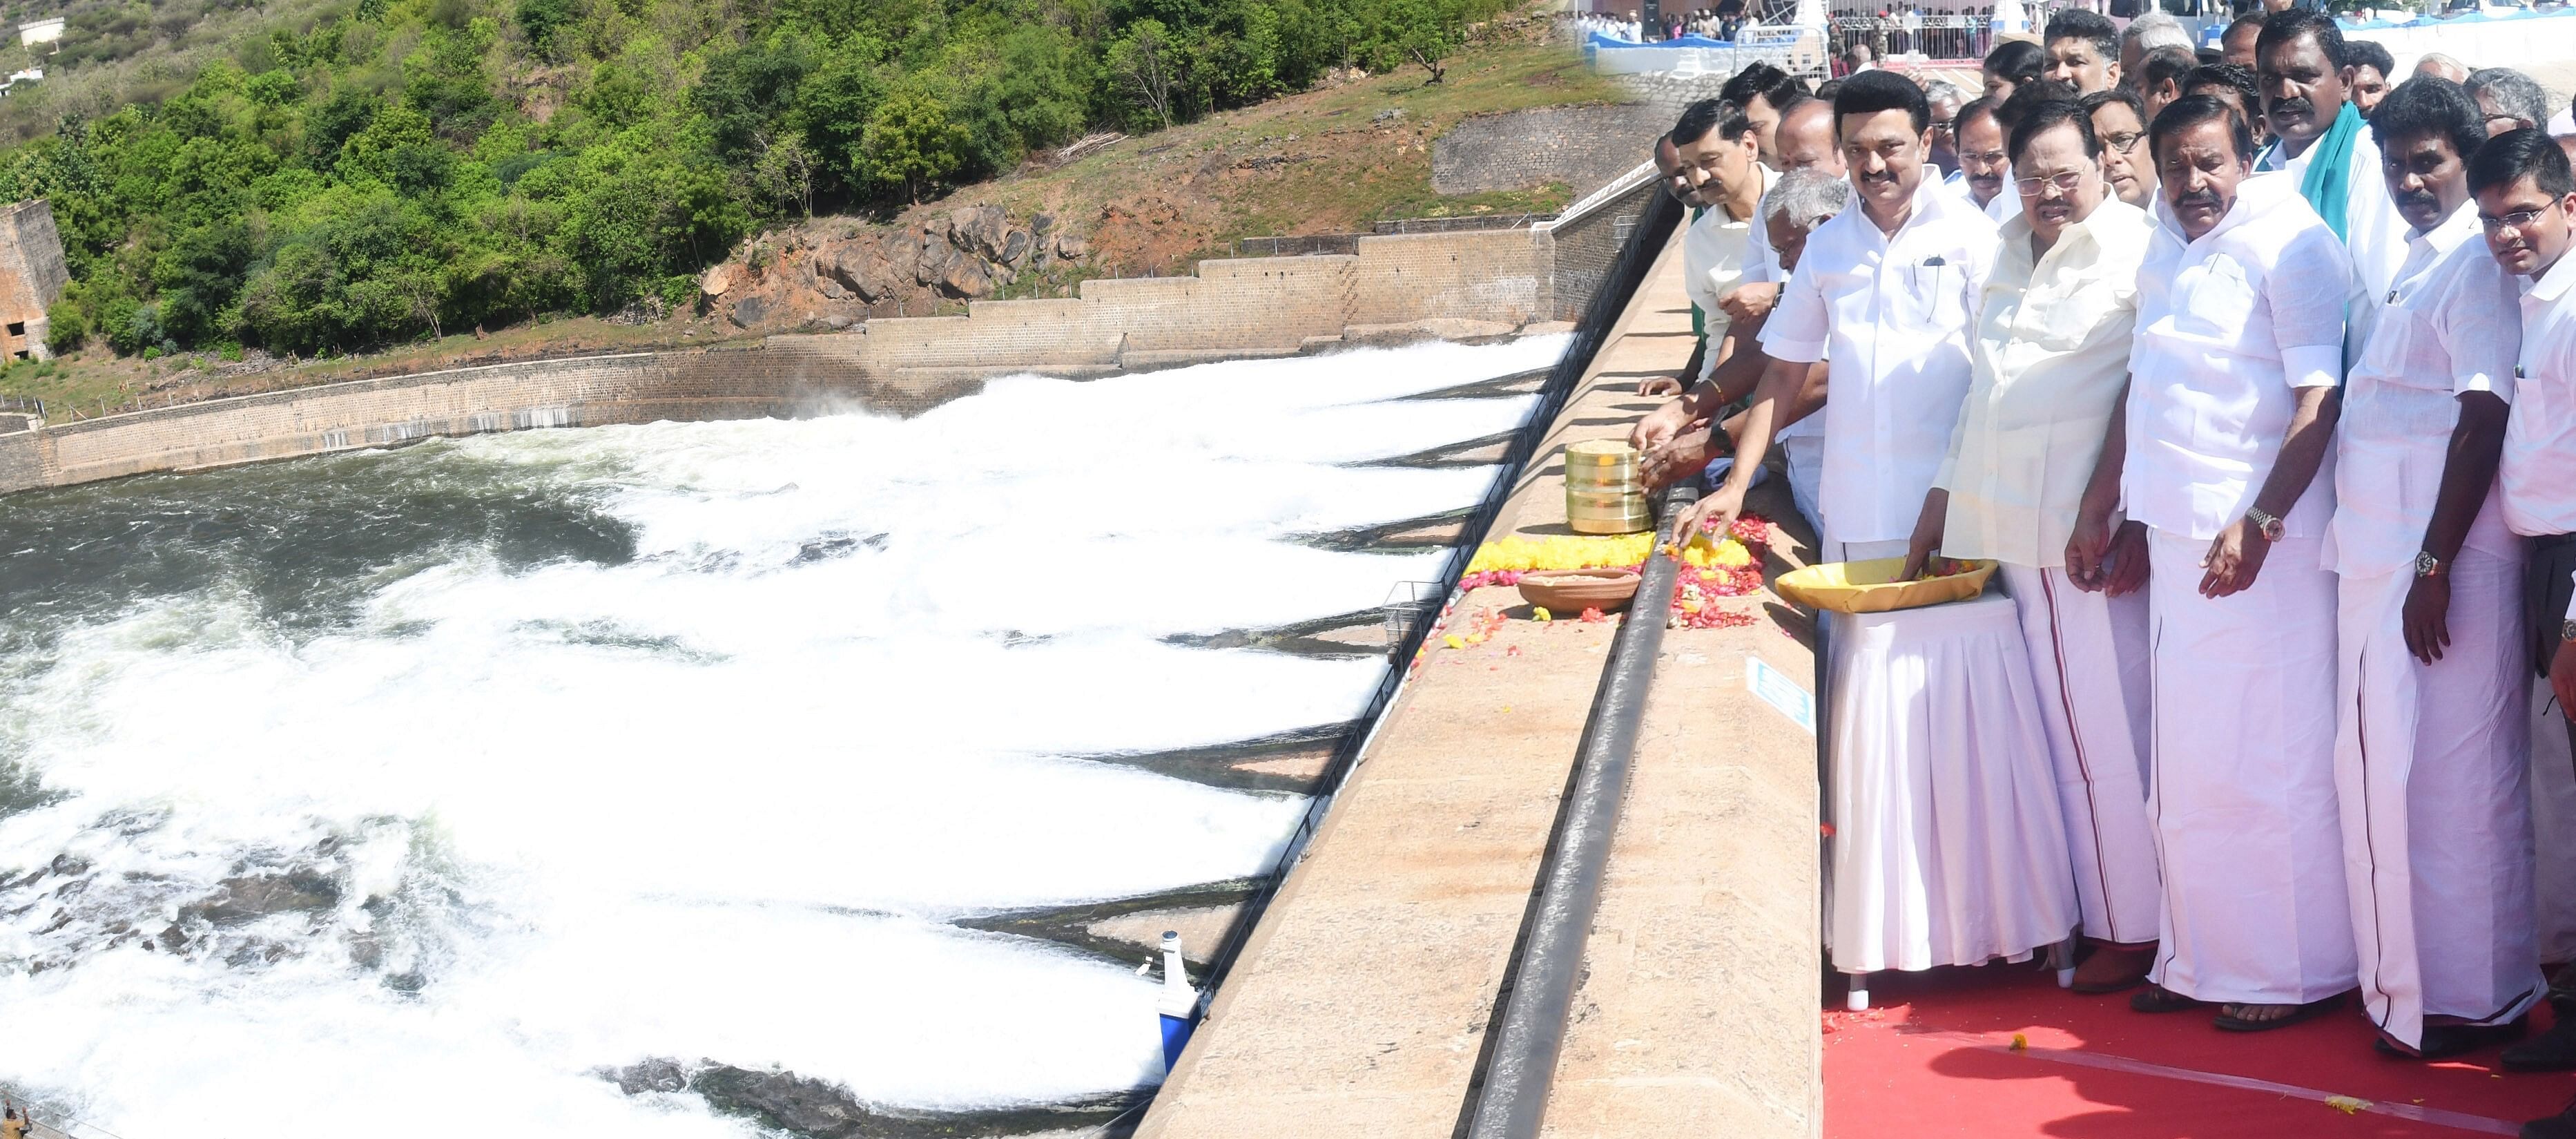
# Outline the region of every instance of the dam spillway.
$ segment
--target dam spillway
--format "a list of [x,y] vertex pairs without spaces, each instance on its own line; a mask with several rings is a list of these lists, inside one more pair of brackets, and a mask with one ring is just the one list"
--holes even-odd
[[219,1105],[256,1104],[263,1134],[427,1134],[453,1127],[442,1101],[513,1134],[737,1135],[747,1126],[696,1095],[622,1087],[613,1073],[664,1060],[798,1074],[890,1110],[961,1110],[1119,1094],[1160,1076],[1150,985],[1117,960],[964,926],[981,915],[1144,895],[1263,873],[1303,807],[1294,793],[1200,782],[1082,757],[1205,747],[1348,721],[1380,680],[1383,658],[1277,653],[1208,636],[1369,610],[1398,582],[1436,577],[1440,556],[1288,540],[1437,515],[1480,500],[1495,472],[1471,463],[1385,463],[1511,430],[1529,410],[1525,397],[1414,399],[1552,363],[1563,336],[1194,367],[1080,383],[1020,376],[907,420],[873,415],[515,432],[185,476],[156,475],[0,499],[0,872],[0,1065],[44,1101],[129,1139],[195,1132]]

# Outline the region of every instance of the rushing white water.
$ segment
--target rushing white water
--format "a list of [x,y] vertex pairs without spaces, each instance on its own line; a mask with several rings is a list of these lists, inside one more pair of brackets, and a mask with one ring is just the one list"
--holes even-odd
[[1281,623],[1375,606],[1395,581],[1431,576],[1434,557],[1327,552],[1279,538],[1454,509],[1480,496],[1494,472],[1348,466],[1508,429],[1527,400],[1385,401],[1552,362],[1563,337],[1204,366],[1087,383],[1018,377],[910,420],[873,416],[516,433],[206,475],[150,478],[0,502],[0,752],[15,768],[0,825],[0,1079],[130,1139],[196,1134],[710,1136],[750,1130],[691,1095],[624,1095],[599,1072],[656,1056],[796,1071],[882,1104],[940,1108],[1055,1099],[1150,1083],[1160,1072],[1149,984],[1116,963],[945,923],[972,911],[1125,896],[1261,871],[1300,809],[1293,797],[1221,790],[1072,756],[1223,742],[1350,718],[1383,664],[1174,646],[1165,635]]

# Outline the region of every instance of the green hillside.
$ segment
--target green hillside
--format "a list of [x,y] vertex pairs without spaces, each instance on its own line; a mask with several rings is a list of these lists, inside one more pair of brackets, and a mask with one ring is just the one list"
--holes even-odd
[[1505,0],[362,0],[250,8],[210,0],[78,6],[45,82],[0,101],[0,129],[22,140],[0,155],[0,195],[51,199],[74,282],[53,316],[53,342],[66,349],[96,335],[124,355],[249,345],[307,354],[367,348],[459,328],[692,299],[695,273],[759,226],[824,211],[875,213],[1014,168],[1025,155],[1100,128],[1148,130],[1304,88],[1335,66],[1415,67],[1455,50],[1461,27],[1502,7]]

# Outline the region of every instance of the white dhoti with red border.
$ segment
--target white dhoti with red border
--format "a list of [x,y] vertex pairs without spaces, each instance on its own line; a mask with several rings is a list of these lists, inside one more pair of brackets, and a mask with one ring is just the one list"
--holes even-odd
[[2153,943],[2158,937],[2161,882],[2147,800],[2150,663],[2147,594],[2142,590],[2119,597],[2077,589],[2060,568],[2041,569],[2002,563],[2002,575],[2018,610],[2055,773],[2084,937],[2117,944]]

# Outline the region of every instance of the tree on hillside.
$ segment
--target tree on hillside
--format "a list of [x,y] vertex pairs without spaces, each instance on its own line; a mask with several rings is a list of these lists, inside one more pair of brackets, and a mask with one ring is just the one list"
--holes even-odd
[[1164,128],[1173,125],[1173,97],[1176,84],[1174,46],[1164,24],[1148,17],[1134,22],[1106,53],[1109,71],[1136,104],[1151,112]]
[[918,204],[924,185],[948,178],[962,167],[970,137],[966,130],[952,121],[946,104],[933,93],[913,88],[897,91],[882,102],[871,119],[862,148],[867,164],[876,181],[903,186],[908,203]]
[[1423,66],[1429,73],[1428,85],[1441,83],[1445,75],[1445,60],[1456,53],[1463,43],[1457,11],[1443,0],[1388,0],[1383,14],[1386,22],[1382,33],[1385,44],[1401,56]]

